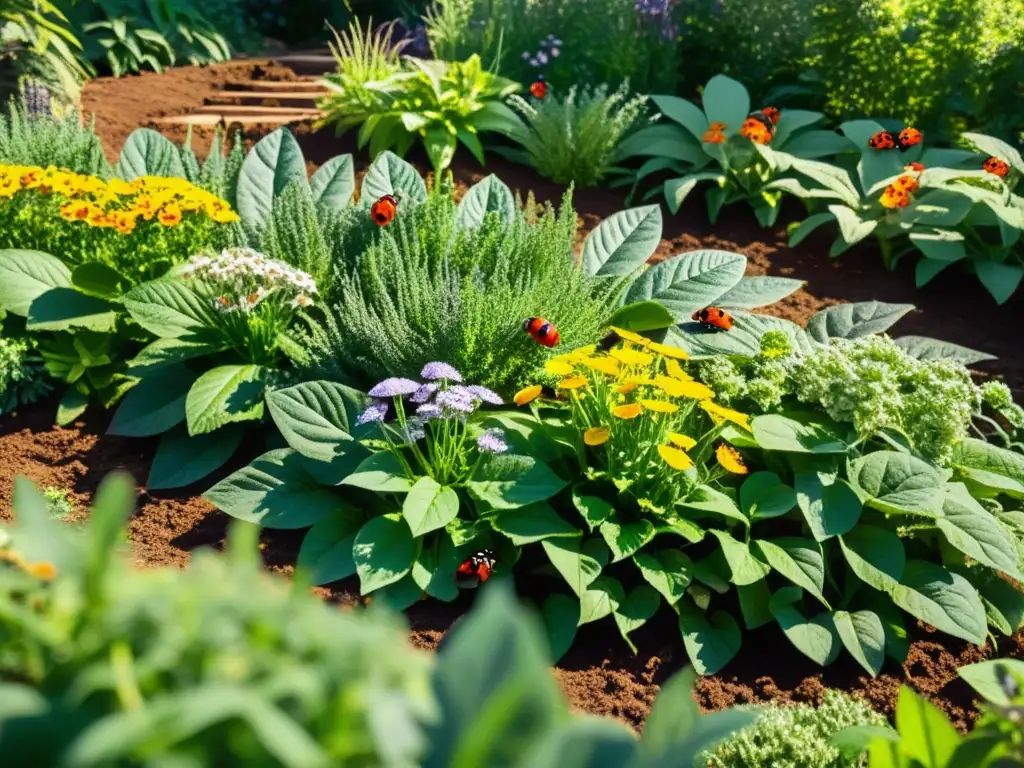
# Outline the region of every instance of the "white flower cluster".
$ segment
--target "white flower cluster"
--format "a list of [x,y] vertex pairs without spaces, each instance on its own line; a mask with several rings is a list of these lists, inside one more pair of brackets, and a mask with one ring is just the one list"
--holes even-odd
[[310,294],[316,294],[318,288],[310,275],[281,261],[275,260],[250,248],[230,248],[222,251],[218,256],[194,255],[182,270],[183,277],[200,280],[208,284],[212,290],[214,307],[221,312],[249,312],[271,295],[283,298],[293,307],[309,307],[314,304]]

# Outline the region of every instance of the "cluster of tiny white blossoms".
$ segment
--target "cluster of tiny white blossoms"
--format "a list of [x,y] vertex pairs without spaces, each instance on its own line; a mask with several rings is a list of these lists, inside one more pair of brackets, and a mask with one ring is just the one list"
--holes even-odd
[[194,255],[182,270],[183,277],[200,280],[210,286],[213,294],[212,302],[215,308],[221,312],[250,311],[271,295],[281,298],[292,306],[305,308],[314,305],[311,296],[317,292],[316,283],[310,275],[281,261],[272,259],[250,248],[228,248],[216,256]]

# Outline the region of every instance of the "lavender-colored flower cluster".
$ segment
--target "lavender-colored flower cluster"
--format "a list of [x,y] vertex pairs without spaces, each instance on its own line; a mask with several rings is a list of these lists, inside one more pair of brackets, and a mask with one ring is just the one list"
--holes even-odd
[[528,62],[531,67],[537,68],[548,64],[551,59],[558,58],[562,41],[553,34],[549,34],[546,38],[541,41],[538,52],[523,51],[522,55],[522,59]]
[[496,454],[508,452],[508,445],[504,438],[505,436],[503,431],[499,429],[492,429],[481,434],[476,441],[478,450],[482,453],[492,453]]
[[672,10],[673,0],[635,0],[635,10],[642,16],[646,16],[653,21],[660,20],[662,38],[666,40],[671,40],[678,36],[679,32],[678,24],[674,23],[672,17]]
[[475,385],[462,385],[462,375],[448,363],[432,362],[423,367],[420,375],[426,382],[400,377],[388,378],[375,385],[368,393],[375,400],[358,418],[358,424],[384,421],[388,410],[386,400],[406,398],[417,406],[414,419],[420,423],[441,419],[464,418],[474,411],[482,403],[500,405],[504,402],[499,395],[486,387]]

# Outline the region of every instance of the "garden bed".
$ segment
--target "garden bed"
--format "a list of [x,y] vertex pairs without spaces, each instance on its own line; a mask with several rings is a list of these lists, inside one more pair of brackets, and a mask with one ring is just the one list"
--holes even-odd
[[[931,336],[989,352],[1000,359],[983,364],[983,374],[1003,376],[1019,400],[1024,389],[1024,372],[1015,331],[1022,326],[1024,303],[1018,295],[999,308],[974,280],[966,280],[954,269],[943,273],[924,290],[915,290],[909,263],[890,275],[870,249],[854,250],[838,260],[828,258],[826,239],[811,236],[797,251],[787,248],[784,227],[762,231],[747,208],[725,209],[717,224],[709,225],[702,200],[693,196],[678,215],[667,219],[659,257],[700,248],[720,248],[745,254],[750,274],[784,275],[808,281],[804,288],[768,310],[801,324],[821,307],[846,301],[877,300],[918,306],[897,326],[900,334]],[[45,403],[9,420],[0,433],[0,508],[9,507],[12,476],[21,473],[39,485],[66,488],[84,503],[104,474],[122,466],[138,478],[145,477],[156,442],[103,436],[106,424],[96,417],[67,429],[52,428],[53,403]],[[614,715],[635,725],[643,721],[659,683],[688,662],[666,612],[635,634],[640,653],[635,656],[605,625],[584,627],[556,672],[575,707],[594,713]],[[823,671],[813,666],[772,626],[747,635],[742,652],[719,674],[700,680],[700,704],[709,709],[768,699],[819,701],[825,686],[862,692],[876,709],[891,715],[899,685],[905,680],[890,667],[875,680],[867,677],[847,655]],[[291,69],[264,62],[237,62],[217,67],[176,69],[164,74],[94,81],[85,89],[83,108],[96,116],[96,127],[112,160],[132,128],[151,125],[178,142],[185,138],[184,127],[157,125],[154,119],[192,110],[229,81],[262,79],[289,80],[297,76]],[[237,467],[236,463],[185,492],[142,494],[131,528],[133,556],[139,567],[185,563],[194,548],[221,543],[228,519],[198,494]],[[919,628],[905,667],[907,681],[936,701],[961,729],[974,717],[969,688],[955,675],[957,667],[983,658],[976,648],[944,636],[939,644],[925,628]],[[524,196],[531,189],[539,199],[559,200],[563,189],[524,168],[493,158],[485,169],[459,155],[452,169],[459,190],[492,172]],[[415,644],[432,648],[473,599],[471,592],[452,605],[430,600],[408,611]],[[357,170],[367,167],[366,153],[355,152],[354,135],[336,139],[329,133],[316,134],[304,123],[294,131],[312,167],[342,152],[354,152]],[[623,206],[621,191],[580,190],[573,200],[587,230]],[[296,554],[298,538],[281,532],[264,533],[264,557],[269,567],[287,571]],[[351,579],[321,590],[324,596],[345,606],[358,600],[358,588]],[[1020,634],[999,646],[1000,655],[1024,656],[1024,638]],[[212,129],[196,128],[193,145],[201,157],[208,147]],[[254,141],[268,131],[252,125],[245,130],[246,141]],[[409,159],[423,171],[429,164],[414,152]],[[796,207],[783,210],[782,223],[795,219]]]

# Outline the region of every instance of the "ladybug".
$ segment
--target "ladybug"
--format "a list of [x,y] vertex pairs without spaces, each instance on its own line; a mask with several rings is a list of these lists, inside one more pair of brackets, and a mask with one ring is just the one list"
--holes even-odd
[[385,226],[391,223],[395,216],[397,209],[398,200],[394,195],[386,194],[380,198],[371,206],[370,215],[374,222],[380,226]]
[[897,137],[897,142],[901,151],[905,151],[911,147],[915,146],[921,143],[923,139],[923,134],[918,129],[911,127],[906,127],[900,131]]
[[733,325],[734,321],[731,315],[716,307],[709,306],[695,312],[692,316],[692,320],[699,322],[706,328],[714,330],[721,330],[726,331],[730,330]]
[[872,136],[868,142],[868,147],[878,150],[888,150],[897,148],[898,144],[898,140],[896,135],[889,131],[879,131]]
[[536,317],[530,317],[524,320],[522,327],[524,331],[530,335],[538,344],[550,348],[556,346],[560,340],[560,334],[552,323],[542,318]]
[[1008,163],[995,157],[990,157],[985,160],[982,166],[983,170],[1004,179],[1008,174],[1010,169]]
[[764,115],[773,125],[777,126],[780,118],[780,111],[777,107],[768,106],[760,110],[760,114]]
[[539,100],[543,100],[546,97],[548,88],[544,78],[543,74],[539,74],[536,81],[529,88],[531,95],[532,95]]
[[481,583],[485,582],[493,570],[496,563],[495,553],[489,549],[482,549],[465,560],[458,568],[456,574],[457,579],[466,581],[476,579]]

